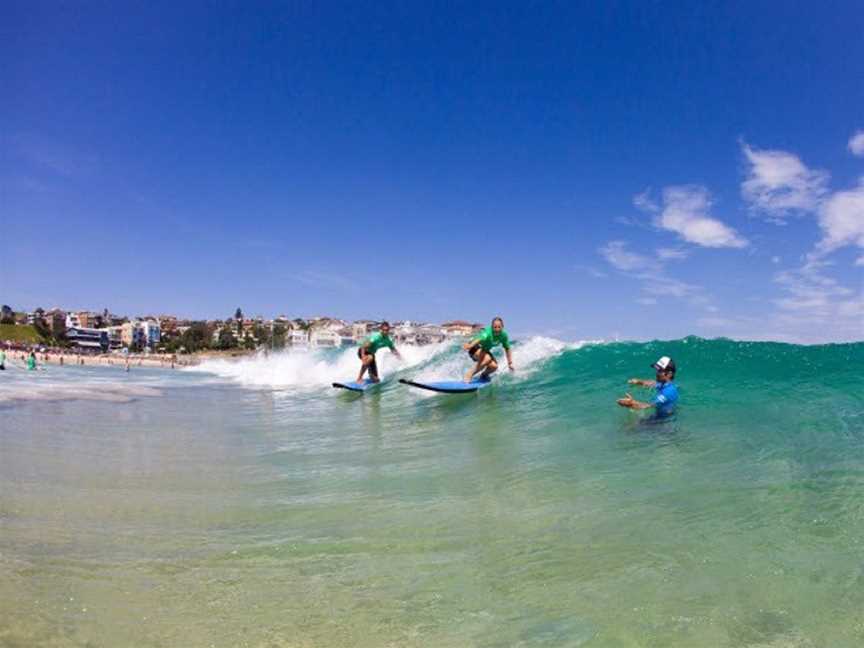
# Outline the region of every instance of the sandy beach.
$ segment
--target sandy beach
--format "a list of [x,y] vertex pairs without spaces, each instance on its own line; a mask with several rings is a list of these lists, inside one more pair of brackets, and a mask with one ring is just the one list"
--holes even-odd
[[[109,354],[80,354],[67,351],[52,350],[40,351],[36,350],[37,363],[63,366],[67,365],[100,366],[137,367],[163,368],[170,369],[196,365],[207,359],[218,358],[226,359],[247,356],[255,352],[235,350],[229,352],[213,351],[191,354]],[[7,349],[7,363],[16,362],[25,363],[31,349]]]

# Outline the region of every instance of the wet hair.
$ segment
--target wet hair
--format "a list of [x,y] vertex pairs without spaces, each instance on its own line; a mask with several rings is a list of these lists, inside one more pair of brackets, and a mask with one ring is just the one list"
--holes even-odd
[[503,318],[499,317],[501,316],[497,316],[492,319],[492,325],[494,325],[496,321],[501,323],[501,324],[503,328],[504,323]]

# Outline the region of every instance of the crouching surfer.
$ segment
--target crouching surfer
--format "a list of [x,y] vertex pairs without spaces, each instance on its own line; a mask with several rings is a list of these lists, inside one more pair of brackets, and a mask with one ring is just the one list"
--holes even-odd
[[498,362],[492,351],[493,347],[500,346],[504,349],[510,371],[514,370],[510,343],[501,317],[495,317],[492,321],[491,325],[483,329],[472,339],[463,346],[471,358],[475,362],[475,366],[465,375],[465,382],[471,382],[477,374],[482,372],[481,378],[485,380],[498,369]]
[[364,375],[368,370],[370,380],[377,383],[380,379],[375,357],[375,353],[382,348],[387,347],[397,358],[401,359],[401,356],[396,349],[393,341],[390,335],[390,327],[389,323],[385,321],[380,324],[379,331],[366,338],[358,350],[358,357],[361,361],[361,366],[356,383],[362,383]]

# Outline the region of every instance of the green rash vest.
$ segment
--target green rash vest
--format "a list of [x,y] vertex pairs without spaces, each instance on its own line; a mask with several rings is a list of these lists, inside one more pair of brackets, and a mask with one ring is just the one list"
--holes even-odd
[[27,368],[30,370],[34,370],[36,367],[36,362],[35,357],[31,356],[28,356],[27,361]]
[[393,351],[395,347],[393,341],[389,336],[384,336],[381,332],[377,332],[370,336],[365,340],[363,345],[368,353],[375,354],[380,349],[386,347]]
[[487,326],[474,338],[481,347],[486,351],[490,351],[494,347],[500,345],[506,350],[510,349],[509,339],[506,331],[502,330],[500,335],[496,336],[493,331],[491,326]]

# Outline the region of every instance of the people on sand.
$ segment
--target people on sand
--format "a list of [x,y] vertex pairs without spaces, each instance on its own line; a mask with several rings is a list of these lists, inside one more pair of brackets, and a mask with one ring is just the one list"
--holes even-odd
[[656,373],[655,380],[632,378],[628,380],[628,384],[651,388],[657,392],[649,403],[636,400],[628,393],[616,401],[620,406],[635,410],[654,408],[656,417],[665,417],[670,415],[674,412],[678,399],[678,389],[674,382],[676,371],[676,366],[673,360],[668,356],[664,356],[650,366],[654,368]]
[[500,345],[504,348],[510,372],[514,370],[511,349],[508,335],[504,330],[504,323],[502,317],[495,317],[492,321],[491,325],[483,329],[468,342],[463,345],[463,347],[475,363],[474,367],[465,374],[465,382],[471,382],[477,374],[481,374],[481,379],[486,380],[498,369],[498,361],[492,352],[493,348]]
[[390,324],[385,321],[380,324],[379,331],[366,338],[358,350],[358,357],[361,361],[361,366],[357,381],[360,384],[363,380],[364,374],[368,371],[370,381],[378,383],[380,379],[375,356],[376,352],[382,348],[387,347],[398,358],[402,359],[390,335]]

